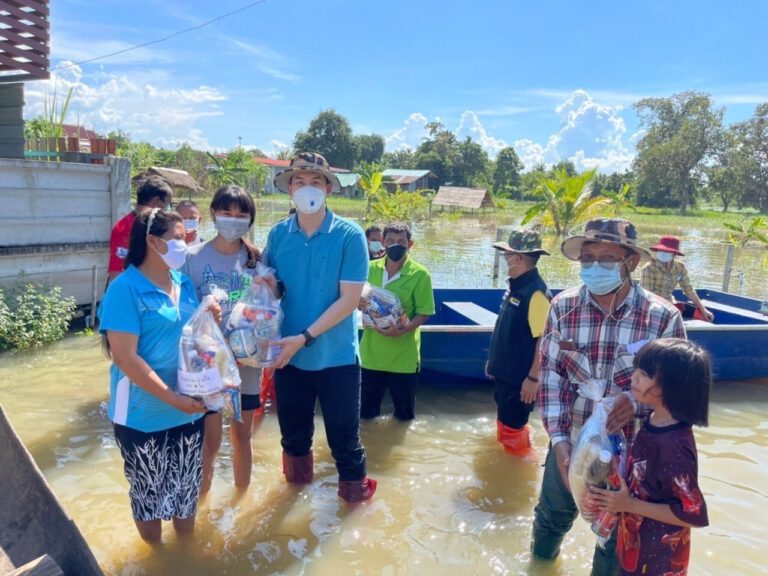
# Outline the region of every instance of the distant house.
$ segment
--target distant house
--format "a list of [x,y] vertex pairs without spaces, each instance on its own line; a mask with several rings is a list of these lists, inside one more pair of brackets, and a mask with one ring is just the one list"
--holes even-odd
[[174,189],[185,189],[196,193],[203,192],[204,188],[190,175],[186,171],[175,169],[160,167],[151,167],[132,177],[131,182],[135,187],[139,187],[147,178],[154,175],[159,176],[169,182]]
[[[274,185],[274,178],[290,165],[290,160],[279,160],[262,157],[253,159],[257,162],[267,167],[268,171],[267,178],[264,187],[265,192],[271,194],[280,192]],[[350,173],[347,169],[331,167],[331,171],[335,173],[339,177],[342,188],[339,193],[352,198],[363,193],[359,188],[359,175]],[[342,176],[348,177],[342,181]],[[354,180],[350,177],[355,176]]]
[[438,206],[442,209],[448,206],[452,211],[459,210],[470,210],[490,208],[496,208],[493,199],[489,192],[485,189],[459,187],[443,186],[438,191],[431,204],[432,208]]
[[383,185],[388,191],[393,192],[399,187],[402,191],[413,191],[432,188],[430,182],[437,178],[435,174],[428,170],[415,170],[387,169],[382,172],[383,180]]
[[83,152],[91,152],[91,139],[97,139],[101,137],[94,131],[87,129],[81,126],[66,124],[62,124],[63,133],[63,137],[68,138],[78,138],[80,146],[79,149]]

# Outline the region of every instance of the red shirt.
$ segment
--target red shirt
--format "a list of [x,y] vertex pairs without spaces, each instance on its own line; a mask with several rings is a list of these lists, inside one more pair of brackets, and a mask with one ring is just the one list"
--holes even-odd
[[108,273],[121,273],[124,269],[124,260],[128,252],[131,230],[136,217],[135,211],[132,211],[124,217],[113,227],[110,238],[110,248]]

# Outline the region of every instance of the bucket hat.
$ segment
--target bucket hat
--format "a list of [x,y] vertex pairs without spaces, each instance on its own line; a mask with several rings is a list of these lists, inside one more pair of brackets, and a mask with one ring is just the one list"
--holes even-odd
[[288,193],[288,187],[291,177],[298,172],[305,171],[317,172],[323,175],[333,186],[332,192],[338,192],[341,188],[340,183],[336,175],[332,172],[326,159],[321,155],[317,153],[307,152],[302,152],[291,158],[289,166],[274,178],[274,186],[284,192]]
[[583,234],[571,236],[562,242],[561,250],[564,255],[571,260],[578,260],[580,256],[582,247],[585,242],[598,242],[614,244],[628,248],[642,258],[650,260],[651,256],[649,252],[637,244],[637,234],[635,226],[628,220],[613,218],[598,218],[587,221]]
[[494,248],[505,252],[518,253],[532,255],[550,255],[550,253],[542,248],[541,236],[537,231],[520,227],[512,229],[507,242],[497,242],[493,244]]
[[659,243],[654,246],[649,247],[650,250],[655,251],[669,252],[681,256],[685,256],[680,250],[680,239],[670,235],[660,236]]

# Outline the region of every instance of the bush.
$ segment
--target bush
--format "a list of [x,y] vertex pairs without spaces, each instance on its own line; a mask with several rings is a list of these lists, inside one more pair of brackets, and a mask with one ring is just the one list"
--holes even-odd
[[76,309],[75,299],[62,297],[60,287],[51,288],[42,284],[27,281],[22,278],[6,294],[0,289],[0,350],[36,348],[63,338],[67,331]]

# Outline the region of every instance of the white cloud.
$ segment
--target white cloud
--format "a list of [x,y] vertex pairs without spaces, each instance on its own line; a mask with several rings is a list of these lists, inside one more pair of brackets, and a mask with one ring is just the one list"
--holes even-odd
[[302,82],[302,76],[289,71],[288,68],[294,66],[294,62],[290,59],[269,47],[244,41],[239,39],[222,36],[220,38],[236,47],[241,54],[242,65],[246,65],[251,64],[259,71],[273,78],[286,81],[295,84]]
[[25,114],[28,119],[45,113],[46,101],[49,108],[55,90],[56,106],[59,110],[69,89],[74,88],[66,119],[67,124],[77,123],[102,133],[121,128],[136,140],[146,140],[158,146],[174,146],[186,141],[196,148],[211,149],[211,145],[196,125],[203,118],[223,115],[218,105],[228,98],[216,88],[203,85],[190,88],[181,88],[163,72],[146,70],[116,74],[97,73],[92,80],[86,80],[79,66],[68,64],[53,73],[50,80],[27,84]]
[[495,138],[489,134],[475,112],[467,110],[462,115],[458,127],[455,132],[458,139],[463,140],[467,137],[478,143],[488,153],[491,158],[495,158],[499,151],[508,145],[504,140]]
[[269,143],[271,148],[265,151],[271,158],[275,158],[282,152],[289,151],[293,148],[290,145],[276,139],[272,139]]
[[[576,90],[566,96],[554,111],[560,118],[560,126],[557,132],[550,135],[544,145],[528,139],[518,140],[513,144],[526,169],[531,169],[534,165],[542,163],[551,165],[563,160],[571,160],[579,170],[596,169],[602,172],[622,171],[630,167],[634,154],[634,146],[630,147],[624,142],[627,129],[622,113],[624,109],[621,104],[609,105],[599,103],[586,90]],[[636,141],[636,135],[630,135],[629,141],[633,146]]]
[[428,137],[429,133],[425,126],[429,123],[428,117],[418,111],[409,115],[404,122],[402,127],[385,139],[387,151],[408,150],[412,150],[418,147],[421,143],[423,139]]

